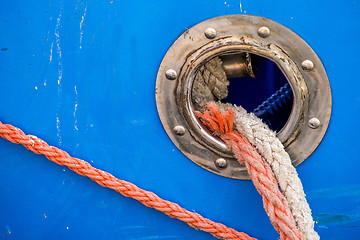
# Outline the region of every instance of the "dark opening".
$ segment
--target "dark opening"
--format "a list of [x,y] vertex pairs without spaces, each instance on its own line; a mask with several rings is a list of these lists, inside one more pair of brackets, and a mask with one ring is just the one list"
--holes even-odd
[[236,78],[229,78],[228,96],[224,99],[221,100],[222,102],[240,105],[245,108],[249,112],[253,112],[266,123],[267,123],[272,130],[276,131],[280,131],[286,123],[291,113],[293,102],[293,93],[285,76],[276,64],[269,59],[252,54],[251,58],[254,72],[256,76],[255,78],[248,76]]

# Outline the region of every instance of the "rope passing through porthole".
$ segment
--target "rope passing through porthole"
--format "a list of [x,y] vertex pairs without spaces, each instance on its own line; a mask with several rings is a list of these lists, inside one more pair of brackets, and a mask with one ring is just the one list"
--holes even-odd
[[[220,104],[220,108],[225,109],[225,111],[220,111],[214,101],[206,106],[210,111],[200,112],[196,112],[197,116],[204,125],[216,136],[223,140],[241,163],[245,163],[250,177],[258,191],[262,195],[263,199],[264,207],[273,225],[280,235],[280,239],[297,239],[316,240],[320,239],[318,235],[314,230],[314,222],[312,218],[310,208],[306,200],[302,185],[294,167],[292,166],[290,158],[277,136],[271,129],[252,113],[248,114],[242,107],[236,107]],[[282,192],[278,191],[280,186]]]
[[[187,210],[172,202],[162,199],[152,192],[146,191],[129,182],[117,178],[109,173],[96,168],[92,166],[87,162],[71,156],[66,152],[53,146],[49,146],[46,142],[32,135],[27,135],[19,129],[9,124],[4,124],[0,122],[0,136],[8,140],[13,143],[21,144],[34,153],[43,155],[52,161],[60,165],[65,166],[82,176],[88,177],[102,186],[113,189],[123,195],[134,199],[151,208],[154,208],[173,218],[179,219],[192,227],[209,233],[215,237],[222,239],[235,239],[246,240],[255,239],[242,232],[239,232],[220,223],[214,222],[196,213]],[[197,112],[196,114],[199,118],[214,134],[223,140],[239,161],[245,163],[252,180],[255,186],[263,198],[264,207],[271,221],[275,228],[279,233],[281,239],[305,239],[309,240],[318,239],[317,233],[312,230],[316,235],[315,238],[309,238],[308,229],[306,229],[295,220],[288,203],[286,199],[279,190],[278,184],[270,165],[258,151],[256,147],[243,135],[237,129],[233,129],[235,114],[233,110],[220,111],[215,103],[211,103],[206,106],[210,110],[203,113]],[[240,119],[238,114],[235,123]],[[280,184],[281,191],[283,189]]]

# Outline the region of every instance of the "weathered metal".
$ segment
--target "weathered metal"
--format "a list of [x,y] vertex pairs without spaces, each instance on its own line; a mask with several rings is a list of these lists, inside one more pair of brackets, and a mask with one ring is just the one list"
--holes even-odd
[[[331,109],[331,96],[330,87],[324,67],[314,51],[298,35],[279,23],[260,17],[245,15],[235,15],[214,18],[200,23],[189,29],[177,39],[168,51],[163,60],[159,69],[156,86],[156,94],[157,106],[161,121],[167,133],[176,146],[192,161],[208,170],[223,176],[239,179],[249,179],[244,166],[238,163],[229,152],[224,144],[207,132],[197,120],[193,113],[192,92],[194,79],[200,67],[210,60],[218,56],[223,58],[231,54],[243,54],[248,53],[262,56],[273,61],[280,67],[287,79],[292,89],[294,97],[293,108],[288,121],[278,134],[286,149],[290,155],[295,166],[299,165],[315,150],[325,133],[329,122]],[[163,70],[170,67],[178,73],[177,81],[167,81],[164,77]],[[304,123],[315,116],[323,123],[315,132]],[[180,123],[188,131],[180,138],[176,137],[171,129]],[[210,26],[218,29],[216,37],[210,40],[201,33]],[[222,158],[227,159],[228,167],[220,170],[213,163],[213,159]],[[303,70],[303,61],[310,58],[317,68]],[[259,26],[264,30],[260,32],[270,33],[266,29],[272,32],[267,36],[259,33]]]

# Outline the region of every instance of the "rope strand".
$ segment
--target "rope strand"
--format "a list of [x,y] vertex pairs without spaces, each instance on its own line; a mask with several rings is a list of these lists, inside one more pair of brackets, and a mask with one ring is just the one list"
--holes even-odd
[[109,173],[93,167],[87,162],[77,158],[72,157],[66,152],[53,146],[49,146],[46,142],[32,135],[27,135],[19,129],[9,124],[4,124],[0,122],[0,136],[8,140],[13,143],[21,144],[29,150],[37,154],[45,155],[50,160],[60,165],[67,167],[80,175],[88,177],[100,185],[104,187],[110,188],[127,197],[135,199],[148,207],[153,208],[164,213],[170,217],[178,219],[186,223],[192,227],[209,233],[217,238],[231,240],[239,239],[240,240],[256,240],[243,232],[239,232],[220,223],[217,223],[205,218],[199,214],[189,211],[179,206],[178,204],[162,199],[152,192],[146,191],[129,182],[117,178]]

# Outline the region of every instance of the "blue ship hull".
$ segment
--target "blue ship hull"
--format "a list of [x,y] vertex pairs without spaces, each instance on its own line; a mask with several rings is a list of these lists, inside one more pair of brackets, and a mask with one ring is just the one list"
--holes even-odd
[[[160,63],[171,44],[187,29],[202,21],[217,16],[233,14],[249,14],[267,17],[284,25],[296,32],[314,49],[324,64],[332,90],[333,108],[329,127],[323,140],[315,152],[297,168],[316,222],[315,229],[322,239],[340,240],[345,239],[359,239],[360,231],[360,159],[359,148],[360,90],[358,68],[360,33],[360,4],[359,0],[338,2],[326,1],[304,2],[230,0],[226,1],[111,1],[20,1],[4,1],[0,10],[0,122],[12,124],[22,129],[25,133],[35,135],[79,158],[86,160],[94,166],[155,193],[165,199],[175,202],[208,218],[260,239],[277,239],[278,235],[271,224],[262,206],[262,200],[251,182],[222,177],[200,168],[184,156],[172,143],[161,125],[155,102],[155,82]],[[185,239],[213,239],[212,235],[190,228],[185,224],[101,186],[22,147],[0,138],[0,239]]]

